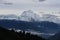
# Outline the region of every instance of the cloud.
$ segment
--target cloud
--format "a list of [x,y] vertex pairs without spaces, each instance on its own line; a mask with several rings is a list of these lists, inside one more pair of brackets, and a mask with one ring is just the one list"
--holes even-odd
[[2,3],[5,5],[13,5],[13,3]]
[[39,2],[42,2],[47,0],[39,0]]
[[6,1],[8,0],[0,0],[0,4],[4,5],[2,4],[7,5],[12,5],[14,3],[10,2]]
[[[0,5],[1,10],[2,9],[6,8],[4,9],[16,9],[25,10],[28,9],[26,10],[32,9],[36,10],[45,9],[46,10],[47,9],[56,8],[60,8],[60,0],[0,0],[0,3],[1,1],[3,5]],[[12,6],[12,4],[13,4],[13,5]]]
[[0,0],[0,4],[4,2],[3,0]]

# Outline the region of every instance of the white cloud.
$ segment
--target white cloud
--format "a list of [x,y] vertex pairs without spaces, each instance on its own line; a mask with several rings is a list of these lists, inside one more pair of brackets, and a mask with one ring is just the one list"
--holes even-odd
[[[60,6],[59,3],[60,5],[60,0],[43,0],[45,2],[38,2],[42,0],[40,0],[6,0],[6,2],[10,2],[14,4],[9,7],[12,8],[19,8],[17,9],[21,8],[24,9],[25,7],[25,9],[32,8],[30,9],[35,8],[39,9],[39,7],[45,7],[43,8],[49,7],[53,8],[52,7],[54,8],[55,7],[59,7]],[[0,6],[4,6],[2,7],[7,8],[5,7],[10,8],[6,5],[0,5]],[[26,7],[27,7],[28,8],[26,8]]]
[[[5,2],[9,3],[13,3],[13,5],[1,5],[0,3],[0,9],[9,9],[14,10],[19,9],[20,11],[25,10],[31,10],[29,9],[38,11],[43,10],[56,10],[60,9],[60,0],[42,0],[44,1],[38,0],[2,0]],[[40,3],[40,1],[41,1],[41,2]]]
[[21,13],[21,11],[17,9],[16,10],[8,9],[0,9],[0,15],[7,15],[5,14],[9,15],[7,14],[13,14],[20,15]]

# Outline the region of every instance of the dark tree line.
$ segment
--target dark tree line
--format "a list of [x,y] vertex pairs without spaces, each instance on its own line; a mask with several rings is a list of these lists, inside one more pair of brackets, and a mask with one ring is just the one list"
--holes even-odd
[[[25,31],[21,31],[19,32],[15,32],[18,36],[20,40],[45,40],[45,39],[37,35],[34,35],[30,33],[26,33]],[[14,31],[13,29],[12,31]]]
[[31,34],[29,33],[25,33],[25,31],[16,32],[13,30],[8,30],[4,28],[0,27],[0,40],[45,40],[45,39],[36,35]]

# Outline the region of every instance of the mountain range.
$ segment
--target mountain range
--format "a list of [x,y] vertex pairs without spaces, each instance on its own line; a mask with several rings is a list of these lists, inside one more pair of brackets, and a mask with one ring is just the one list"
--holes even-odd
[[[56,23],[60,23],[59,19],[60,20],[58,17],[58,16],[51,14],[43,14],[41,18],[39,14],[38,16],[38,14],[33,12],[32,10],[27,10],[29,11],[25,11],[19,16],[11,14],[9,15],[0,15],[0,19],[4,19],[15,20],[27,21],[28,22],[37,21],[41,22],[39,21],[47,21]],[[41,13],[40,12],[40,14],[41,14]]]
[[48,14],[43,14],[43,16],[41,17],[37,14],[32,11],[33,10],[27,10],[29,11],[24,11],[20,16],[14,15],[0,15],[0,26],[4,27],[4,28],[17,30],[20,29],[18,30],[22,30],[30,32],[33,34],[37,34],[43,36],[41,37],[47,38],[47,37],[55,35],[55,33],[59,32],[60,30],[60,21],[58,20],[60,20],[56,15]]
[[[47,38],[48,36],[51,36],[60,31],[60,28],[59,27],[60,27],[60,25],[52,22],[48,22],[48,21],[41,21],[41,22],[26,22],[26,21],[16,21],[16,20],[0,20],[0,26],[1,26],[8,29],[14,29],[19,31],[19,30],[24,30],[24,31],[27,31],[33,34],[37,34],[37,35],[40,35],[44,37]],[[19,30],[18,29],[19,29]]]

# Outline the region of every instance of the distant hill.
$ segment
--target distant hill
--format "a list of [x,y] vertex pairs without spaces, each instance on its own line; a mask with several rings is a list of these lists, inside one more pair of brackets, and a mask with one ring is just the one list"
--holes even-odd
[[59,31],[60,31],[60,25],[52,22],[47,21],[35,22],[29,22],[23,21],[11,20],[0,20],[0,26],[4,27],[5,28],[9,28],[7,29],[12,28],[23,30],[28,31],[34,31],[40,34],[37,35],[42,35],[43,37],[47,35],[47,36],[51,36],[50,32],[51,33],[55,33]]
[[45,40],[45,39],[36,35],[33,35],[29,33],[25,33],[25,31],[21,32],[23,31],[21,31],[18,33],[13,30],[8,30],[4,28],[0,27],[0,40]]
[[[43,32],[48,32],[46,33],[51,32],[55,32],[60,30],[59,29],[60,25],[55,23],[46,21],[36,22],[30,22],[22,21],[10,20],[0,20],[0,26],[4,27],[5,28],[15,28],[16,29],[25,30],[25,31],[29,29],[30,30],[34,30],[40,32],[38,31]],[[51,30],[52,30],[53,31],[51,31]]]

